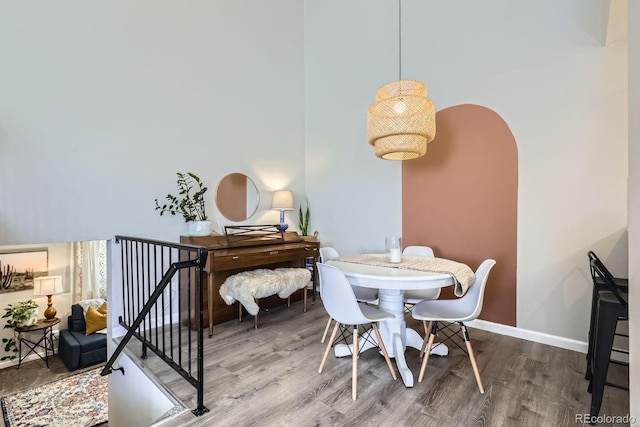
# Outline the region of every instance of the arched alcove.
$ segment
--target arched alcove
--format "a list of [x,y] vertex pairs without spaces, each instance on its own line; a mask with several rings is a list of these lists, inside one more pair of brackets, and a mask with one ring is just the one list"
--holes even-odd
[[[517,209],[518,173],[517,146],[513,135],[504,120],[495,112],[485,107],[467,104],[452,107],[436,112],[437,136],[429,145],[426,156],[402,163],[402,197],[403,245],[428,245],[434,249],[436,256],[464,262],[474,269],[487,257],[498,261],[491,273],[485,295],[484,307],[480,317],[489,321],[514,326],[516,322]],[[443,297],[450,297],[451,293],[443,292]]]

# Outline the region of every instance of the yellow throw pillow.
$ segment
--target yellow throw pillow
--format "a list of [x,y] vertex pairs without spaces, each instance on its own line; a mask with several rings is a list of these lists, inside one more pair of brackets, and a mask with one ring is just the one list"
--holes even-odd
[[106,300],[105,302],[101,304],[99,308],[97,310],[99,313],[107,315],[107,304]]
[[86,330],[85,334],[90,335],[102,329],[106,328],[107,324],[107,316],[106,312],[102,313],[90,306],[87,310],[85,318],[86,322]]

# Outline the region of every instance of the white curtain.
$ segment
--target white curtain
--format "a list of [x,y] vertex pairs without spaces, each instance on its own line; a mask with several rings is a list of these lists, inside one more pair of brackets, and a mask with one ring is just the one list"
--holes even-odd
[[86,241],[74,243],[74,283],[73,302],[97,298],[106,298],[107,279],[106,274],[106,241]]

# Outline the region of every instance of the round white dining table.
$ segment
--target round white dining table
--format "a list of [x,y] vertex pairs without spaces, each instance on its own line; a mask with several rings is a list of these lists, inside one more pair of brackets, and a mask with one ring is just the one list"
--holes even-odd
[[[423,339],[418,332],[411,328],[406,327],[404,307],[404,291],[409,290],[420,290],[440,288],[453,285],[455,281],[451,274],[429,272],[400,268],[388,267],[335,260],[329,260],[324,263],[340,268],[352,285],[378,289],[379,303],[378,308],[394,315],[394,318],[381,321],[379,325],[380,332],[390,357],[395,359],[397,367],[406,387],[412,387],[414,383],[413,375],[406,362],[404,355],[406,348],[411,347],[421,351]],[[335,356],[340,357],[351,355],[351,349],[345,344],[335,345]],[[361,340],[360,352],[378,345],[373,336],[373,340]],[[448,355],[448,349],[444,344],[440,344],[430,353],[444,356]],[[381,260],[384,260],[384,255],[380,253]]]

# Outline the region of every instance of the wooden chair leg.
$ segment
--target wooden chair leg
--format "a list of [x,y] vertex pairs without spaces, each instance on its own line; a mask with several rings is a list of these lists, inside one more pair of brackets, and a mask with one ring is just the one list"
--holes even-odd
[[359,355],[358,330],[358,327],[357,325],[353,327],[353,339],[352,362],[352,398],[355,402],[357,393],[357,362]]
[[378,341],[378,342],[383,353],[383,355],[391,373],[393,379],[396,380],[397,378],[395,371],[390,360],[389,356],[382,338],[377,325],[376,323],[373,323],[372,326],[377,337]]
[[465,324],[460,325],[462,331],[465,342],[471,363],[479,390],[481,394],[484,394],[484,390],[477,365],[472,347],[470,342],[468,333]]
[[307,310],[307,289],[306,285],[303,289],[302,287],[303,295],[303,310],[306,314]]
[[424,333],[424,338],[420,353],[420,357],[422,358],[424,356],[426,345],[428,341],[428,338],[430,334],[431,324],[431,322],[429,322],[429,327],[427,327],[427,322],[428,321],[424,320],[422,321],[425,334]]
[[239,321],[242,321],[243,308],[242,304],[238,302],[239,310]]
[[254,329],[257,329],[258,327],[258,315],[257,313],[254,317]]
[[428,343],[426,347],[419,375],[418,382],[422,382],[428,361],[429,360],[430,352],[433,342],[435,338],[435,334],[432,332],[429,336]]
[[321,343],[324,343],[328,332],[331,324],[332,319],[330,316],[329,318],[326,325],[321,341]]
[[339,323],[336,321],[330,340],[327,344],[321,363],[319,368],[318,373],[321,373],[322,371],[330,350],[337,334]]

